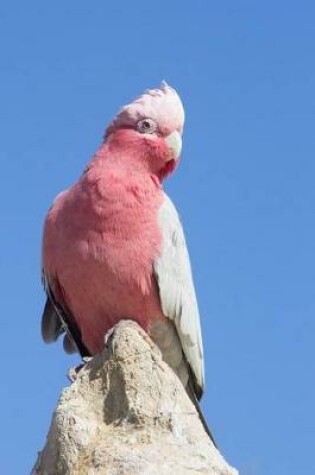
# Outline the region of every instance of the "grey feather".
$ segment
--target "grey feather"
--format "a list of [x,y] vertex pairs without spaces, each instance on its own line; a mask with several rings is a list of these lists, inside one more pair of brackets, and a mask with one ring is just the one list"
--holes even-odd
[[63,341],[63,345],[64,351],[68,354],[73,354],[77,352],[78,352],[77,346],[76,345],[71,337],[67,334],[64,337]]
[[[76,342],[67,322],[67,317],[60,304],[56,301],[52,290],[53,284],[53,279],[50,279],[43,268],[42,273],[42,280],[47,297],[42,317],[41,326],[42,337],[45,343],[51,343],[56,341],[60,335],[65,334],[63,343],[64,349],[67,353],[71,354],[78,351],[79,351],[83,357],[87,353],[83,344],[78,340],[78,345]],[[74,332],[77,329],[73,329]]]
[[174,323],[177,330],[184,354],[192,371],[194,381],[195,393],[199,399],[201,396],[205,385],[202,337],[201,332],[199,312],[197,303],[189,258],[182,226],[177,211],[168,196],[164,193],[164,199],[159,211],[158,218],[158,222],[162,233],[163,245],[162,251],[160,255],[154,263],[154,270],[158,284],[161,303],[164,315],[171,319]]
[[45,343],[50,343],[55,342],[58,338],[64,331],[62,323],[49,297],[47,297],[42,317],[41,326],[41,331],[42,337]]

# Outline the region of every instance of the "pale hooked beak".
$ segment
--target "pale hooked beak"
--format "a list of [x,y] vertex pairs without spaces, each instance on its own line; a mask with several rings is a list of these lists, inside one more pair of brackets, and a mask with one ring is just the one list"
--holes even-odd
[[182,139],[180,133],[177,131],[175,131],[171,133],[165,138],[165,140],[173,156],[172,158],[176,160],[179,156],[181,152],[182,148]]

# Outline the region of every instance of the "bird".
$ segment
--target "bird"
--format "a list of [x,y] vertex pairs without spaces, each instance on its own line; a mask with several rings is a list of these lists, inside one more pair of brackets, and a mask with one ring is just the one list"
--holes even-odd
[[102,142],[76,183],[56,197],[45,219],[42,246],[42,278],[47,297],[42,317],[41,330],[44,342],[51,343],[64,334],[63,346],[67,353],[79,352],[83,358],[100,353],[104,346],[104,337],[121,319],[131,319],[138,323],[159,347],[164,360],[176,373],[196,407],[206,430],[214,444],[214,440],[200,409],[199,402],[203,394],[205,383],[204,359],[200,317],[189,257],[182,225],[176,208],[163,189],[163,181],[177,169],[182,148],[182,138],[185,116],[183,104],[176,90],[164,81],[158,88],[147,90],[137,98],[121,108],[106,129]]

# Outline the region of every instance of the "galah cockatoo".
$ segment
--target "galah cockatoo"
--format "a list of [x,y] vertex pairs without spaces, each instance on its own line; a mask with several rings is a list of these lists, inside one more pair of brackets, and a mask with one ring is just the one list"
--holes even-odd
[[47,298],[42,320],[42,333],[45,343],[53,342],[65,331],[64,348],[68,352],[78,349],[82,357],[94,355],[103,349],[105,334],[122,319],[133,319],[144,329],[161,350],[164,359],[179,377],[197,407],[204,388],[204,364],[200,320],[189,259],[182,227],[175,207],[163,190],[162,182],[176,167],[181,150],[184,119],[183,105],[176,91],[164,82],[158,89],[148,90],[140,97],[122,108],[107,128],[103,143],[87,166],[78,182],[57,196],[46,218],[43,240],[43,277]]

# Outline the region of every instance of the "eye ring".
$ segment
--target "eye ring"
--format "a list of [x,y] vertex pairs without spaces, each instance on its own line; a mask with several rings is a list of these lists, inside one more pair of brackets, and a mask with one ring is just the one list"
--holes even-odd
[[137,125],[137,129],[140,133],[145,134],[152,134],[156,132],[157,130],[157,125],[155,121],[153,119],[149,118],[145,118],[145,119],[140,120]]

